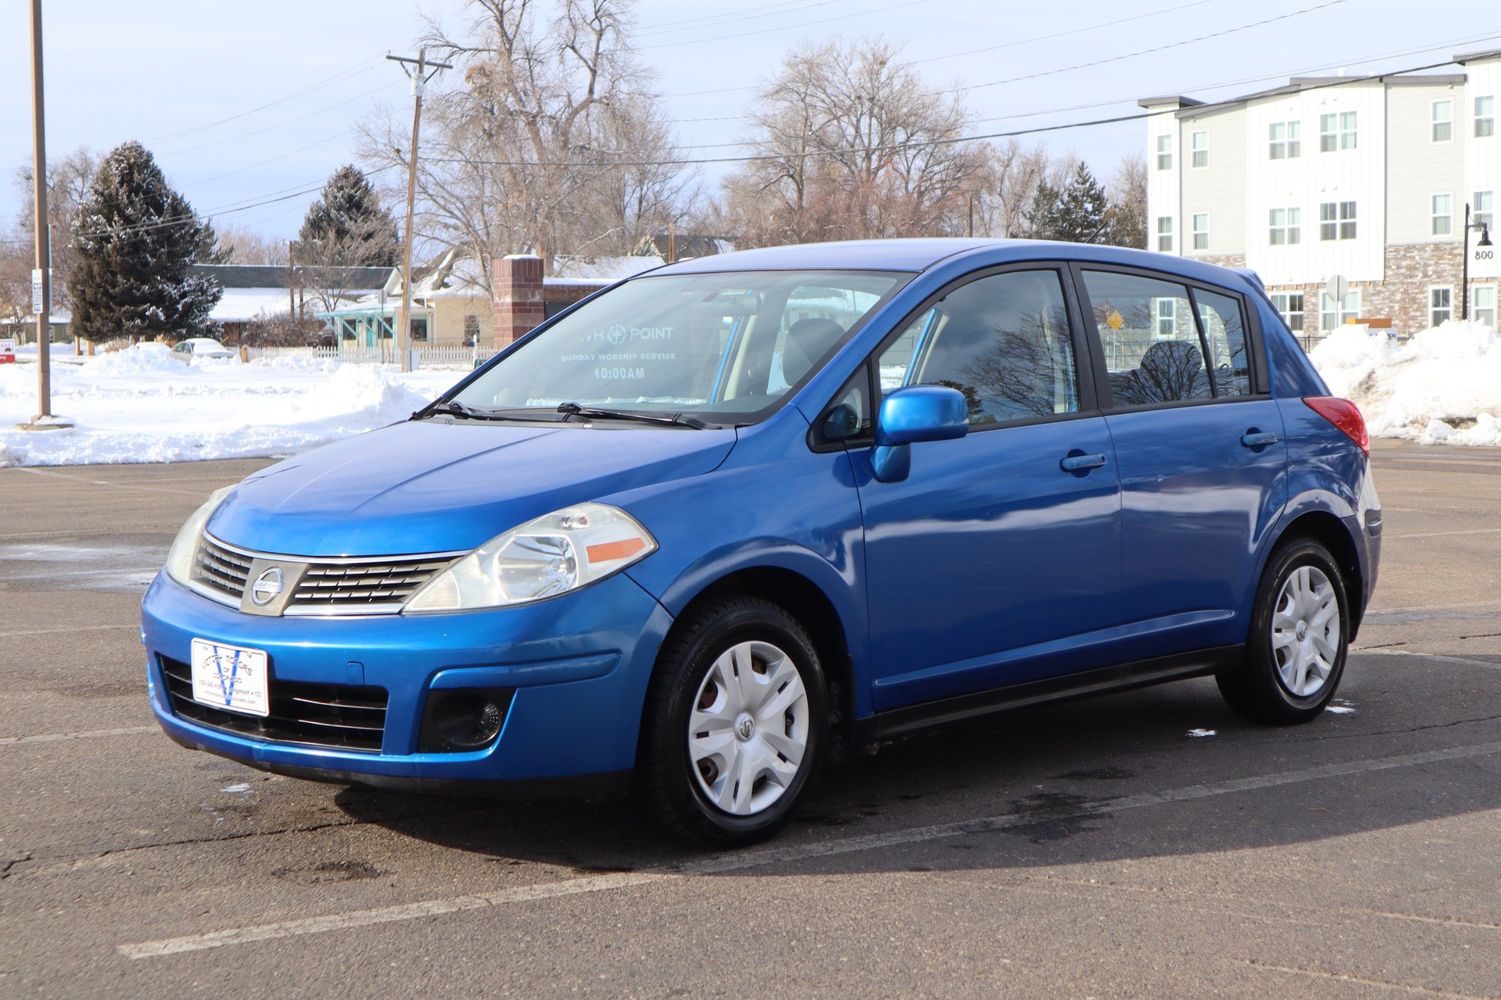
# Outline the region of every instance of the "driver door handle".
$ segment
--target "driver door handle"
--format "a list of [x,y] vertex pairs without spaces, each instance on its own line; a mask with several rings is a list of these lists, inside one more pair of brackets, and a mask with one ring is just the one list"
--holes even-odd
[[1277,443],[1280,437],[1274,432],[1264,432],[1252,427],[1240,438],[1241,444],[1245,447],[1254,449]]

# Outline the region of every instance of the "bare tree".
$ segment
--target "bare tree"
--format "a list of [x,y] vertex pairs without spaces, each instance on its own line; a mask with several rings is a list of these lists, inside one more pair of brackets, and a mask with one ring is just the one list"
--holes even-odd
[[[72,237],[79,217],[80,206],[87,196],[100,162],[100,156],[81,146],[74,151],[48,164],[48,219],[51,230],[51,245],[53,276],[52,287],[53,307],[71,307],[67,280],[77,264],[78,254]],[[25,207],[13,231],[14,245],[25,260],[25,314],[30,314],[30,270],[34,263],[34,211],[32,207],[33,172],[29,166],[16,170],[15,183],[19,200]]]
[[271,238],[245,228],[230,226],[216,228],[219,249],[230,264],[267,265],[284,265],[289,263],[289,244],[283,240]]
[[1147,244],[1148,201],[1147,196],[1148,170],[1145,158],[1135,154],[1124,157],[1109,187],[1111,207],[1111,241],[1117,245],[1126,247],[1145,248]]
[[986,147],[985,167],[976,184],[976,233],[1004,237],[1027,237],[1033,235],[1027,216],[1040,186],[1061,187],[1077,164],[1075,156],[1053,157],[1042,147],[1023,148],[1014,138],[1003,143]]
[[969,193],[985,165],[981,150],[960,141],[969,117],[959,100],[925,84],[912,69],[898,61],[899,48],[880,39],[806,46],[788,55],[776,77],[761,93],[762,110],[753,117],[755,148],[766,156],[727,178],[723,191],[723,224],[748,244],[851,238],[962,233],[968,225]]
[[[464,33],[455,35],[433,22],[426,42],[435,57],[455,64],[460,86],[428,95],[418,177],[418,233],[439,247],[457,247],[480,258],[485,282],[493,256],[522,251],[538,254],[548,269],[557,255],[623,253],[680,213],[687,182],[678,168],[646,162],[673,159],[672,136],[653,99],[643,95],[644,78],[625,39],[628,0],[563,0],[557,17],[545,22],[538,0],[468,0],[473,19]],[[407,164],[402,123],[388,118],[365,127],[364,154],[374,165]]]

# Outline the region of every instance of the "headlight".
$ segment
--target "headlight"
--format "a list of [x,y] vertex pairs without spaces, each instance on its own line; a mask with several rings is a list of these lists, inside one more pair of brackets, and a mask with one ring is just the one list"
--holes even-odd
[[610,575],[656,551],[656,540],[637,522],[622,510],[594,502],[565,508],[523,524],[490,540],[437,576],[411,599],[404,610],[408,612],[438,612],[506,606],[544,599],[581,587]]
[[200,540],[208,518],[234,487],[223,487],[211,494],[207,501],[192,514],[177,535],[169,551],[165,567],[170,577],[182,584],[189,584]]

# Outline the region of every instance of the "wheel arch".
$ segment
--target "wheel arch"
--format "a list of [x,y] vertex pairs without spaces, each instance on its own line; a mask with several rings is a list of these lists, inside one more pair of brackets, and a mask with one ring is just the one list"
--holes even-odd
[[1363,618],[1365,593],[1362,566],[1357,546],[1346,523],[1332,511],[1322,508],[1302,510],[1293,516],[1277,534],[1273,543],[1269,545],[1261,569],[1263,573],[1272,553],[1287,541],[1297,538],[1306,538],[1319,543],[1331,554],[1340,570],[1350,613],[1349,642],[1354,642]]
[[780,606],[806,628],[820,657],[830,689],[830,704],[836,713],[830,730],[837,744],[846,743],[852,731],[857,705],[853,651],[847,625],[831,596],[811,578],[791,568],[774,565],[753,565],[733,570],[707,584],[685,601],[663,643],[664,648],[676,630],[700,608],[731,595],[756,597]]

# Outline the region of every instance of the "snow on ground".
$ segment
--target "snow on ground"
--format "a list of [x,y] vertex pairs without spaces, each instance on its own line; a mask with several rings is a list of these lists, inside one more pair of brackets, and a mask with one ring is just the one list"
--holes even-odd
[[1424,331],[1399,344],[1380,330],[1368,333],[1355,326],[1338,329],[1313,349],[1309,355],[1334,394],[1349,398],[1360,407],[1372,437],[1404,438],[1422,443],[1480,446],[1501,446],[1501,339],[1495,330],[1476,322],[1452,321]]
[[52,411],[77,423],[73,429],[41,432],[19,431],[14,425],[29,421],[37,409],[35,364],[0,365],[0,466],[163,462],[288,454],[404,419],[459,379],[463,373],[452,369],[398,373],[393,366],[357,365],[297,356],[251,361],[200,359],[187,364],[174,358],[164,345],[146,344],[89,359],[84,364],[52,366]]

